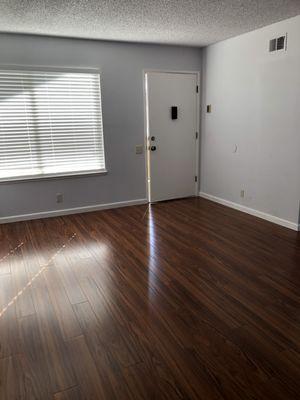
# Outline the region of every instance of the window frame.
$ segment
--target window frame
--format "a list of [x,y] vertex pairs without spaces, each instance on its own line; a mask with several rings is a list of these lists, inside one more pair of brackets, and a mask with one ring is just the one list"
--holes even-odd
[[37,72],[57,72],[84,73],[97,74],[99,77],[99,83],[102,118],[103,152],[105,163],[105,168],[100,170],[101,169],[93,170],[55,173],[35,175],[28,175],[4,178],[0,178],[0,184],[14,183],[30,181],[53,180],[57,179],[74,178],[105,175],[108,173],[107,164],[107,160],[105,144],[105,138],[103,118],[102,83],[102,71],[98,68],[67,67],[58,66],[60,67],[51,66],[33,65],[14,65],[0,64],[0,70],[22,71]]

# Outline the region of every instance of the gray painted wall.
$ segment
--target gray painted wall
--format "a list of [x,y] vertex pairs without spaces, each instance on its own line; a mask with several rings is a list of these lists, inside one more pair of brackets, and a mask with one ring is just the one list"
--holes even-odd
[[[206,114],[204,109],[202,117],[201,166],[201,191],[272,215],[296,223],[299,218],[300,178],[300,16],[210,46],[203,51],[203,110],[206,104],[212,104],[212,114]],[[280,36],[288,32],[288,51],[280,53],[268,53],[268,43],[271,38]],[[241,190],[245,190],[245,199],[240,197]]]
[[[146,198],[145,171],[145,155],[135,155],[135,145],[144,143],[143,77],[143,69],[195,70],[199,71],[201,66],[201,53],[200,49],[169,46],[142,45],[82,40],[0,34],[0,64],[90,67],[100,68],[102,75],[102,90],[104,129],[108,174],[103,176],[83,177],[0,184],[0,217],[77,207],[140,199]],[[58,192],[64,194],[64,204],[56,204],[56,196]]]

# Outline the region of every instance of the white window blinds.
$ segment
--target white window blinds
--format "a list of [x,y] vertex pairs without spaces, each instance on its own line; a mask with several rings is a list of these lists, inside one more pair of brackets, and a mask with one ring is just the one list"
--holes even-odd
[[0,70],[0,180],[10,180],[48,176],[65,175],[105,171],[105,164],[101,103],[100,78],[98,73],[91,73],[39,71]]

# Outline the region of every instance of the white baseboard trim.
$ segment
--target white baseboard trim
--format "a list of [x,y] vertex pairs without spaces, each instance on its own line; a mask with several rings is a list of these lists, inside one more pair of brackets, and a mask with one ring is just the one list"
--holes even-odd
[[125,207],[129,206],[147,204],[149,200],[145,199],[136,199],[138,200],[133,200],[118,202],[104,204],[100,204],[80,207],[64,209],[48,211],[35,213],[18,215],[5,217],[0,217],[0,224],[29,220],[45,218],[74,214],[83,213],[102,210],[109,209]]
[[291,229],[296,231],[300,231],[300,225],[287,220],[282,219],[278,217],[247,207],[243,205],[226,200],[209,194],[203,192],[199,192],[199,196],[212,201],[229,207],[246,213],[268,221]]

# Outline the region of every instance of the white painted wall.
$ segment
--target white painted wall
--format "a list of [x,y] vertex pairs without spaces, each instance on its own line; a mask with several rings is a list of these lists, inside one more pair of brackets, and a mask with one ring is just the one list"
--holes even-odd
[[[201,154],[201,192],[263,212],[299,224],[300,174],[300,16],[218,43],[207,48],[203,52],[203,99]],[[268,45],[271,38],[280,36],[288,32],[288,51],[280,53],[268,53]],[[212,114],[206,114],[206,104],[212,104]],[[240,190],[245,190],[245,199],[240,197]],[[237,153],[233,152],[237,145]]]
[[[146,198],[145,168],[145,155],[135,155],[135,145],[144,143],[143,75],[143,69],[200,70],[201,64],[201,53],[199,49],[170,46],[146,45],[80,40],[0,34],[0,68],[3,64],[90,67],[101,68],[104,129],[108,174],[101,176],[72,178],[0,184],[0,219],[10,216],[40,212],[45,212],[68,208],[73,208],[141,199]],[[64,203],[56,204],[56,193],[64,193]]]

